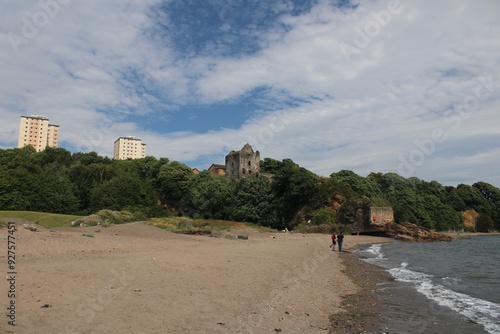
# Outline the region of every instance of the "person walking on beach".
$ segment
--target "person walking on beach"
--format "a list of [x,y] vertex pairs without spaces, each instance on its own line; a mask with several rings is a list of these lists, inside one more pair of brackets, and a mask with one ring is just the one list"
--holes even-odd
[[332,249],[332,251],[335,251],[336,240],[336,236],[335,233],[332,233],[331,240],[332,238],[332,245],[330,246]]
[[340,232],[337,237],[338,245],[338,251],[341,252],[342,252],[342,247],[344,236],[342,232]]

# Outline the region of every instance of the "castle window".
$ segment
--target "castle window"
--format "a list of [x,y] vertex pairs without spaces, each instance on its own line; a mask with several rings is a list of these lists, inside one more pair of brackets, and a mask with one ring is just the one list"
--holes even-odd
[[242,174],[245,174],[245,169],[243,168],[242,170]]
[[251,161],[248,161],[248,166],[251,166]]

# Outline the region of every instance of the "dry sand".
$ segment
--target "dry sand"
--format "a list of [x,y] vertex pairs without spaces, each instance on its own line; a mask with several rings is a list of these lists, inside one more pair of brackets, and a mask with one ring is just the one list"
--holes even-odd
[[[360,287],[344,273],[346,254],[330,251],[330,235],[248,232],[249,239],[245,240],[182,235],[169,232],[139,223],[103,227],[66,228],[33,232],[23,228],[23,222],[15,219],[17,227],[16,238],[15,327],[8,325],[8,280],[0,280],[0,333],[7,333],[150,333],[333,333],[331,314],[342,314],[345,308],[341,303],[350,295],[359,292]],[[344,244],[347,249],[363,244],[390,242],[387,238],[347,235]],[[7,229],[0,229],[0,273],[7,275]]]

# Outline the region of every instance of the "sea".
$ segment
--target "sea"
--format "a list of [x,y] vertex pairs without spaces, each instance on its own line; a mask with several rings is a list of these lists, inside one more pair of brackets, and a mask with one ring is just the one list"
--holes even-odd
[[460,238],[450,242],[414,243],[400,242],[373,245],[356,251],[362,260],[377,265],[388,273],[392,277],[378,285],[377,294],[383,306],[382,316],[383,322],[381,332],[390,333],[500,333],[500,235],[480,235]]

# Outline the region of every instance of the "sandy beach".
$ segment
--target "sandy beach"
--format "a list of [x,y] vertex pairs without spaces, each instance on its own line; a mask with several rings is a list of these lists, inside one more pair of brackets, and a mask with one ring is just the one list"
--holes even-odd
[[[334,320],[341,319],[346,310],[345,301],[361,290],[360,285],[347,275],[345,265],[353,260],[351,254],[330,251],[330,235],[246,232],[249,240],[236,239],[242,231],[224,232],[230,236],[219,238],[176,234],[139,223],[101,227],[42,229],[36,232],[23,228],[23,221],[16,220],[15,298],[9,298],[7,292],[9,288],[7,260],[7,228],[0,229],[0,270],[8,279],[0,281],[1,333],[149,333],[335,333]],[[344,245],[347,250],[363,244],[390,242],[387,238],[346,235]],[[9,303],[15,299],[15,327],[8,324]]]

